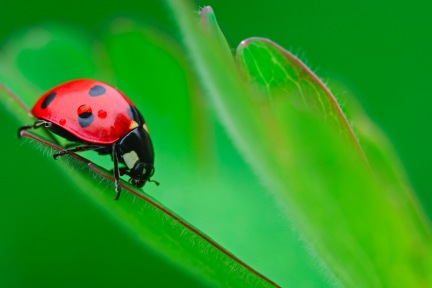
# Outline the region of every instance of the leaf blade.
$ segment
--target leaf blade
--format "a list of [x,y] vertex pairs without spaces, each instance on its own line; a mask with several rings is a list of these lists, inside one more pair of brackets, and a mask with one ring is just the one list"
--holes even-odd
[[[240,150],[262,178],[272,189],[285,206],[287,214],[313,245],[336,282],[342,285],[376,287],[391,285],[402,285],[420,287],[425,283],[431,283],[430,275],[425,272],[431,268],[431,247],[430,234],[415,230],[420,221],[417,216],[406,214],[400,215],[397,207],[381,192],[386,190],[369,170],[360,147],[349,125],[342,137],[350,136],[350,141],[340,141],[339,129],[323,123],[321,116],[300,110],[286,101],[278,101],[277,105],[267,105],[259,101],[260,96],[243,87],[235,71],[216,37],[210,37],[198,29],[187,13],[191,8],[184,2],[167,1],[177,19],[185,44],[220,117]],[[416,270],[403,265],[414,257],[421,269]],[[397,259],[391,267],[381,259],[391,254]],[[395,274],[395,267],[404,268],[404,273]],[[414,247],[420,247],[423,254],[419,255]],[[334,234],[326,233],[330,226]],[[331,169],[327,170],[326,163],[331,163]],[[336,124],[340,124],[341,120],[347,121],[339,118]],[[393,239],[401,239],[397,244]]]

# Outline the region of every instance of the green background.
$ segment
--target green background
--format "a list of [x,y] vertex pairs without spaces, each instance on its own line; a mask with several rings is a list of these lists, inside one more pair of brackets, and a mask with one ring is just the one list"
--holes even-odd
[[[358,98],[374,121],[380,125],[393,141],[418,195],[428,214],[432,216],[432,198],[428,167],[432,157],[429,148],[431,143],[429,113],[432,109],[432,101],[429,97],[431,82],[429,78],[432,59],[430,55],[432,28],[429,19],[432,3],[401,1],[372,1],[359,3],[343,1],[324,2],[282,1],[196,1],[199,6],[209,5],[213,6],[220,25],[233,50],[241,40],[251,36],[267,37],[296,53],[324,79],[335,79],[344,83]],[[125,278],[131,283],[139,283],[143,276],[139,266],[142,256],[151,259],[152,255],[143,255],[138,245],[120,230],[115,228],[105,217],[93,211],[91,206],[80,196],[74,195],[72,191],[63,191],[56,200],[46,191],[35,191],[34,195],[8,195],[7,191],[3,191],[1,229],[15,230],[16,234],[2,235],[2,244],[13,249],[8,254],[1,255],[0,270],[8,271],[7,286],[37,284],[54,287],[60,286],[65,276],[70,277],[70,285],[117,287],[122,285]],[[118,15],[132,15],[146,18],[175,36],[170,18],[162,5],[153,0],[137,4],[102,1],[75,1],[68,8],[56,1],[34,2],[1,1],[0,6],[0,39],[2,43],[16,30],[30,27],[42,21],[59,21],[86,30],[91,35],[98,32],[107,20]],[[22,171],[17,164],[11,168],[5,163],[0,177],[5,186],[20,185],[23,192],[32,189],[32,184],[21,180]],[[8,123],[2,131],[2,144],[6,147],[16,146],[17,141],[14,137],[18,123]],[[17,149],[21,155],[5,157],[9,162],[18,159],[27,163],[37,163],[42,156],[26,149]],[[33,171],[46,181],[63,181],[65,175],[47,175],[42,171]],[[66,260],[80,265],[73,275],[64,271],[61,262]],[[150,266],[145,276],[150,281],[164,278],[157,275],[162,271],[151,271]],[[174,268],[170,273],[172,281],[187,281]],[[74,233],[107,241],[89,243],[85,238],[75,237]],[[34,266],[51,268],[49,275],[41,275],[39,270],[34,270]],[[37,218],[22,217],[23,212],[39,213]],[[73,216],[78,214],[80,219],[87,219],[85,224],[77,223]],[[18,238],[18,235],[34,235],[31,240]],[[55,239],[49,232],[53,226],[57,227]],[[25,255],[31,252],[35,260],[29,262]],[[60,201],[68,204],[57,207],[54,201]],[[48,249],[52,255],[44,262]],[[115,245],[121,246],[121,250],[111,249]],[[43,283],[49,276],[53,282]],[[52,250],[58,251],[58,256],[53,256]],[[170,285],[168,280],[160,285]],[[31,197],[31,202],[22,200]],[[95,262],[96,258],[105,260]]]
[[[336,79],[342,81],[359,99],[372,119],[381,126],[394,143],[405,166],[415,189],[430,215],[432,214],[432,183],[429,179],[432,156],[430,149],[432,142],[432,131],[429,118],[432,111],[432,85],[430,68],[432,64],[432,25],[430,21],[430,13],[432,6],[431,1],[364,1],[360,2],[348,1],[286,1],[282,0],[248,1],[209,0],[196,2],[200,6],[211,5],[214,9],[221,27],[233,50],[241,40],[253,36],[267,37],[297,53],[305,61],[324,79]],[[35,2],[31,1],[2,1],[0,5],[0,39],[4,39],[14,31],[41,21],[54,20],[76,25],[92,32],[97,31],[106,20],[113,16],[129,14],[142,16],[150,19],[169,32],[172,24],[160,1],[125,2],[109,1],[74,1],[72,5],[59,7],[56,1]]]

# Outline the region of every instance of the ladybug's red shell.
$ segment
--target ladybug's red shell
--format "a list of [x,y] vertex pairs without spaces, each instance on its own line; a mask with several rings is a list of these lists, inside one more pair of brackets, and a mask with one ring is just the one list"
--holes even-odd
[[30,112],[37,118],[48,121],[64,129],[85,142],[100,144],[112,144],[120,139],[133,129],[136,128],[137,123],[132,118],[132,110],[133,104],[124,94],[107,84],[99,81],[85,79],[75,80],[60,85],[46,92],[36,103]]

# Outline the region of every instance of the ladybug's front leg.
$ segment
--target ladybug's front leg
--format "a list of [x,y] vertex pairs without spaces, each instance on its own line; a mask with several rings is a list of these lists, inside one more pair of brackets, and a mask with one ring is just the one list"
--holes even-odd
[[116,195],[115,200],[118,200],[120,196],[121,189],[120,176],[119,161],[118,161],[116,144],[115,142],[112,146],[112,157],[114,164],[114,169],[115,187]]
[[124,167],[120,167],[119,170],[120,176],[126,175],[130,176],[129,169],[130,168]]

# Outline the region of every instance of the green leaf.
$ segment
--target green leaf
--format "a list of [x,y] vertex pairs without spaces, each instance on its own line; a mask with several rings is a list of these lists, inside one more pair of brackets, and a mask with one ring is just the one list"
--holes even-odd
[[0,70],[3,76],[2,82],[21,95],[24,102],[31,106],[39,94],[54,86],[70,79],[79,78],[94,78],[96,75],[96,67],[92,59],[90,43],[90,37],[72,28],[59,25],[44,24],[33,28],[16,33],[4,47],[2,53]]
[[[186,48],[215,108],[238,148],[257,173],[284,206],[286,215],[317,257],[334,284],[349,287],[423,287],[431,284],[432,259],[431,234],[429,228],[418,215],[411,212],[419,210],[410,199],[412,195],[398,193],[396,199],[385,181],[379,180],[382,173],[373,171],[380,168],[377,159],[373,159],[372,170],[366,163],[363,153],[348,123],[328,90],[305,65],[271,42],[259,40],[253,43],[254,55],[249,55],[244,67],[254,83],[252,87],[245,87],[232,63],[225,53],[219,37],[199,29],[191,15],[192,8],[184,1],[166,0],[177,21]],[[247,53],[250,42],[244,42],[240,53]]]
[[350,144],[356,147],[359,153],[364,154],[353,132],[339,106],[336,99],[322,81],[304,64],[296,57],[276,44],[266,39],[260,38],[251,38],[242,41],[237,50],[236,58],[238,67],[246,77],[247,81],[252,83],[258,88],[261,95],[265,95],[264,101],[269,101],[270,105],[277,105],[281,101],[287,102],[299,110],[309,111],[316,115],[319,115],[327,124],[335,127],[339,133],[350,139]]
[[[130,237],[138,242],[141,250],[153,256],[150,264],[143,259],[144,264],[142,274],[152,265],[151,271],[176,271],[172,276],[186,286],[197,286],[270,287],[276,285],[242,262],[184,220],[166,208],[153,198],[131,188],[127,184],[123,183],[125,191],[119,201],[114,201],[112,183],[105,184],[100,181],[110,173],[101,168],[74,154],[55,163],[50,157],[41,159],[38,164],[45,166],[44,173],[53,174],[60,167],[68,178],[68,182],[60,182],[59,186],[83,194],[90,203],[102,211],[121,227]],[[91,63],[91,43],[80,38],[80,46],[71,45],[66,49],[71,38],[67,37],[67,32],[57,28],[52,30],[48,28],[50,36],[43,45],[29,49],[25,43],[18,40],[16,47],[17,51],[7,52],[7,61],[2,57],[2,63],[8,63],[0,73],[2,81],[9,83],[15,83],[14,87],[18,87],[21,80],[29,88],[19,90],[20,97],[30,105],[38,93],[36,86],[44,88],[45,83],[58,80],[40,79],[39,70],[35,68],[42,62],[48,67],[56,67],[56,79],[75,77],[79,72],[79,67],[75,69],[74,63],[87,60]],[[2,89],[0,93],[0,99],[10,107],[8,114],[2,112],[1,116],[9,119],[19,116],[20,125],[31,123],[31,119],[24,119],[24,113],[18,112],[23,109],[17,102],[11,101],[10,93]],[[25,135],[58,150],[58,147],[30,134]],[[90,75],[94,69],[83,69],[83,76]],[[172,279],[158,279],[157,282],[166,285]],[[56,58],[71,57],[65,62],[60,61]],[[24,55],[27,60],[23,62],[18,61]],[[63,76],[59,75],[62,71],[68,71]],[[15,68],[21,62],[19,71]],[[30,60],[37,59],[34,65]],[[80,51],[79,47],[88,48]],[[7,70],[15,73],[6,74]],[[46,47],[50,48],[45,54]]]
[[382,182],[381,185],[386,186],[392,200],[398,203],[398,208],[407,210],[403,213],[412,214],[412,217],[418,217],[422,220],[417,222],[419,231],[426,230],[428,234],[431,229],[430,224],[426,218],[420,204],[419,204],[409,180],[391,142],[385,134],[368,116],[349,90],[340,83],[332,80],[330,87],[341,95],[341,100],[345,105],[345,111],[352,124],[353,129],[361,142],[366,155],[378,181]]
[[214,35],[218,41],[222,49],[227,55],[231,55],[231,51],[229,46],[224,35],[220,29],[215,15],[213,10],[211,6],[207,6],[203,8],[202,8],[200,12],[201,16],[201,25],[202,23],[204,29]]

